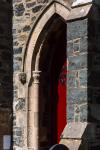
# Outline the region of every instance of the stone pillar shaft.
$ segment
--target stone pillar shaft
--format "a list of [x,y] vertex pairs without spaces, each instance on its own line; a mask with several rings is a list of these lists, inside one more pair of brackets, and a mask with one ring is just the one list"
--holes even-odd
[[29,133],[28,137],[29,135],[29,141],[28,139],[29,143],[29,149],[31,150],[35,149],[33,150],[39,150],[39,85],[40,71],[33,71],[33,82],[31,88],[30,98],[28,99],[30,99],[29,104]]

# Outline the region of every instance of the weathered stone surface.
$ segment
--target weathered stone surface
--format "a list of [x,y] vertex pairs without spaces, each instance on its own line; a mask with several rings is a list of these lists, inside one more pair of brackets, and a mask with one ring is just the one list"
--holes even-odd
[[24,32],[29,31],[30,31],[31,27],[27,25],[23,28],[23,30]]
[[80,103],[88,101],[87,100],[87,89],[85,88],[82,89],[78,88],[72,89],[72,88],[68,90],[68,103]]
[[68,104],[67,107],[67,118],[68,122],[73,122],[74,120],[74,105],[70,104]]
[[32,2],[30,3],[26,3],[26,8],[28,8],[33,7],[36,3],[37,2]]
[[33,9],[32,7],[32,12],[35,13],[39,11],[41,10],[39,9],[41,9],[43,5],[36,5]]
[[13,66],[14,71],[16,71],[20,70],[20,68],[21,62],[19,65],[19,62],[15,62]]
[[23,99],[18,99],[16,106],[15,105],[16,111],[20,110],[24,110],[25,108],[25,100]]
[[67,48],[68,56],[71,56],[75,54],[78,55],[81,53],[82,53],[86,52],[88,48],[88,44],[87,37],[80,37],[82,38],[78,38],[68,41],[67,44]]
[[[76,123],[72,122],[74,123],[68,123],[65,128],[62,134],[62,139],[66,139],[64,138],[69,139],[81,139],[86,129],[87,125],[87,123],[86,122],[82,123],[80,122]],[[79,131],[80,128],[80,133]]]
[[78,150],[80,146],[82,141],[80,140],[72,140],[68,139],[68,140],[63,139],[59,142],[62,144],[63,144],[68,147],[69,150]]
[[22,51],[22,47],[18,47],[20,48],[15,48],[14,51],[15,54],[20,54]]
[[[73,20],[81,18],[83,18],[88,15],[88,14],[90,10],[92,5],[90,4],[91,5],[86,4],[88,5],[84,5],[77,7],[73,8],[69,16],[68,15],[68,20]],[[82,0],[82,1],[83,1],[84,0]]]
[[84,105],[80,106],[80,121],[83,122],[87,122],[88,116],[89,115],[88,108],[87,104],[82,104]]
[[18,16],[22,16],[25,10],[23,3],[21,3],[15,6],[15,15]]
[[72,40],[78,38],[84,37],[87,36],[87,19],[82,20],[81,21],[79,20],[74,22],[68,23],[67,28],[68,28],[67,37],[68,40]]
[[[92,53],[92,57],[91,61],[89,60],[91,55],[87,55],[88,51],[88,48],[94,51],[94,50],[99,52],[100,50],[100,40],[97,38],[94,39],[94,34],[92,36],[92,43],[90,38],[89,40],[88,38],[89,19],[80,18],[79,17],[84,17],[88,12],[90,8],[86,6],[86,9],[82,8],[84,7],[79,8],[79,11],[75,12],[77,8],[72,11],[71,17],[73,13],[73,17],[72,19],[78,18],[80,20],[75,20],[67,22],[67,37],[68,45],[67,52],[69,64],[69,69],[72,73],[68,75],[68,102],[67,109],[68,115],[67,119],[68,123],[76,121],[77,122],[82,122],[87,121],[88,117],[87,115],[91,115],[87,113],[88,109],[88,102],[95,101],[95,102],[99,101],[99,90],[98,92],[88,89],[87,88],[88,81],[87,80],[87,74],[90,75],[90,72],[87,72],[89,63],[92,64],[92,61],[94,56]],[[39,0],[35,1],[29,0],[23,1],[25,0],[14,0],[13,3],[14,3],[13,8],[14,6],[14,15],[13,19],[14,23],[13,29],[14,28],[13,32],[14,46],[14,74],[17,74],[21,69],[22,65],[22,50],[24,50],[26,45],[29,34],[37,18],[41,12],[50,1],[48,0]],[[14,110],[16,114],[16,119],[15,117],[14,123],[15,127],[21,126],[16,130],[18,131],[14,131],[14,141],[15,149],[24,149],[23,146],[23,128],[22,119],[24,123],[25,121],[25,116],[23,109],[24,111],[25,105],[25,101],[18,101],[18,88],[15,84],[14,99]],[[80,146],[81,140],[75,140],[71,141],[70,139],[66,140],[65,144],[69,145],[69,149],[77,150]],[[80,133],[79,131],[81,127],[77,125],[77,129],[76,131],[75,126],[74,125],[72,130],[70,129],[71,132],[73,137],[77,137]],[[95,61],[94,62],[94,68],[98,70],[99,68],[99,54]],[[4,49],[8,48],[8,46],[5,46],[5,42],[0,46]],[[7,73],[7,71],[3,70],[1,64],[1,74]],[[99,24],[97,28],[98,30],[98,36],[96,37],[99,37]],[[95,30],[91,29],[91,33],[94,33]],[[19,113],[23,111],[22,116],[23,114],[23,117],[19,115],[21,114]],[[16,75],[14,77],[14,81],[16,80],[17,83]],[[93,112],[93,106],[91,106],[92,114]],[[39,29],[41,29],[42,23],[40,27]],[[90,26],[92,27],[94,23]],[[66,3],[63,0],[64,4]],[[95,116],[97,115],[94,112]],[[72,134],[77,134],[77,136],[75,135]],[[62,0],[60,1],[58,2],[62,2]],[[95,44],[93,43],[97,43],[97,45]],[[97,75],[95,75],[96,79]],[[82,137],[81,135],[79,138]],[[92,117],[94,117],[93,114]],[[5,85],[6,87],[6,82]]]
[[20,137],[15,136],[17,137],[13,137],[13,141],[15,146],[23,147],[22,139],[20,135]]
[[79,77],[80,82],[80,86],[85,87],[87,87],[87,81],[88,83],[87,78],[88,80],[87,76],[88,74],[86,69],[84,70],[80,70]]
[[69,41],[67,43],[67,52],[69,56],[73,54],[73,40]]
[[68,57],[69,65],[68,69],[71,70],[78,70],[83,69],[87,67],[87,56],[85,53],[84,55],[80,55],[71,57]]
[[67,82],[68,86],[72,87],[76,87],[76,72],[69,72],[67,76],[68,78]]
[[[72,5],[73,6],[81,5],[87,3],[92,2],[92,0],[83,0],[85,1],[81,0],[75,0]],[[98,1],[99,0],[97,0],[97,1]]]

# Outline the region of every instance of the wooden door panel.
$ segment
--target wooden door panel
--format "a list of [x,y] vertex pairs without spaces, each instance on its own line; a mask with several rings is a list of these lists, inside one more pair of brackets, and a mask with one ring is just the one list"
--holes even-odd
[[66,61],[62,67],[59,78],[58,85],[58,97],[57,112],[57,141],[59,144],[61,134],[66,124],[66,80],[67,74],[66,76],[67,70]]

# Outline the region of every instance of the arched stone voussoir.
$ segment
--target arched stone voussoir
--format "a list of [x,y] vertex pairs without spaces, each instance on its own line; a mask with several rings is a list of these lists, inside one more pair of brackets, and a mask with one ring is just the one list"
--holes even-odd
[[31,67],[32,63],[33,55],[35,55],[35,59],[36,57],[36,56],[39,51],[39,49],[38,49],[36,54],[34,54],[35,50],[36,44],[38,40],[39,36],[41,33],[43,29],[47,23],[52,17],[54,14],[58,14],[64,21],[66,21],[71,9],[71,7],[69,7],[70,5],[67,0],[65,1],[67,2],[66,5],[67,3],[66,7],[63,3],[59,3],[61,2],[57,0],[55,1],[54,1],[48,5],[39,17],[36,22],[32,29],[32,30],[27,43],[26,45],[25,52],[23,54],[23,64],[22,69],[23,71],[29,73],[27,74],[31,74],[31,70],[32,72]]

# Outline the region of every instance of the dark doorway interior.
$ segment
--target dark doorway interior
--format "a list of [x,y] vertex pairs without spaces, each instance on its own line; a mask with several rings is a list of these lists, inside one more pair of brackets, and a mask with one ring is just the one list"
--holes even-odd
[[66,75],[67,71],[66,46],[66,24],[62,21],[60,17],[56,15],[57,16],[52,17],[45,29],[48,33],[48,34],[44,43],[41,55],[40,66],[40,67],[42,71],[41,81],[40,94],[40,112],[43,112],[41,113],[40,114],[40,146],[45,150],[49,148],[53,145],[57,143],[59,143],[61,134],[66,124]]

